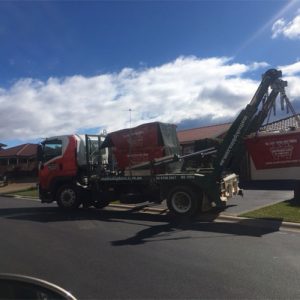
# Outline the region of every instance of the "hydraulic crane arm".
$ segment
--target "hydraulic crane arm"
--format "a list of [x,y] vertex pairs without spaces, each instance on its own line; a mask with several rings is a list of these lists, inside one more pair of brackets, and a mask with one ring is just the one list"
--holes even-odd
[[[235,161],[243,156],[243,138],[250,133],[258,130],[264,122],[278,95],[284,88],[286,86],[286,82],[281,80],[282,72],[275,69],[270,69],[262,75],[262,80],[257,90],[250,103],[240,113],[229,129],[217,153],[217,156],[214,162],[214,177],[215,179],[219,178],[225,169],[232,169],[232,161]],[[260,104],[262,104],[262,109],[258,112]],[[273,89],[269,95],[268,94],[269,88]]]

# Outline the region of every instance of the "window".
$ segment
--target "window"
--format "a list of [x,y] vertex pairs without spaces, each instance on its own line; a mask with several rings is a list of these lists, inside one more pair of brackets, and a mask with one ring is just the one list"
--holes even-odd
[[60,140],[50,140],[44,142],[43,153],[43,160],[46,162],[58,156],[62,155],[62,141]]
[[0,159],[0,164],[1,166],[5,166],[8,165],[7,159]]
[[15,158],[10,158],[9,161],[9,165],[17,165],[17,159]]
[[27,164],[28,162],[28,160],[24,158],[20,159],[19,158],[19,163],[22,164]]

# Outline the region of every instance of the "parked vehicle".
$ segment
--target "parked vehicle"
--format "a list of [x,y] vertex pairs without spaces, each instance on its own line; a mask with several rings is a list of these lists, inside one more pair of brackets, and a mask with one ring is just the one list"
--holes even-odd
[[[244,137],[258,130],[267,116],[278,95],[285,93],[286,82],[280,79],[282,75],[280,70],[271,69],[263,74],[261,83],[251,101],[240,113],[229,129],[223,141],[217,148],[213,147],[184,156],[179,156],[179,144],[177,139],[175,126],[169,124],[157,123],[145,124],[141,126],[112,133],[105,136],[86,135],[84,136],[76,135],[58,136],[45,139],[38,149],[40,163],[39,178],[39,193],[41,201],[45,203],[56,201],[59,206],[65,209],[72,209],[77,208],[81,205],[103,208],[113,200],[129,203],[136,203],[148,201],[160,202],[166,199],[169,210],[174,213],[181,216],[190,216],[195,214],[199,209],[206,210],[212,207],[224,207],[228,199],[239,192],[238,183],[238,177],[234,172],[238,171],[239,163],[245,153]],[[183,162],[192,156],[199,157],[197,166],[191,169],[186,169]],[[207,167],[207,156],[213,156],[211,165]]]

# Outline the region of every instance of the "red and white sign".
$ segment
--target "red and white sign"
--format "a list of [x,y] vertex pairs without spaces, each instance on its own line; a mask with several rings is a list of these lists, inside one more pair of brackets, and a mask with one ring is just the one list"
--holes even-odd
[[246,139],[246,146],[249,153],[257,170],[277,168],[297,167],[300,166],[300,131],[293,131],[295,132],[282,133],[266,135],[262,135]]

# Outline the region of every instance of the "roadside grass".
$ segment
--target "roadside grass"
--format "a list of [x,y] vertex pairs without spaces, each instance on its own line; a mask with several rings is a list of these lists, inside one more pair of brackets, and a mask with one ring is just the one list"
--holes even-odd
[[36,187],[33,187],[29,188],[25,190],[10,192],[6,194],[9,194],[14,195],[25,196],[37,198],[38,196],[38,189]]
[[272,205],[259,209],[239,215],[240,217],[244,217],[262,219],[278,219],[283,221],[292,222],[300,222],[300,205],[299,201],[295,201],[295,199],[290,199],[292,200],[288,200]]

